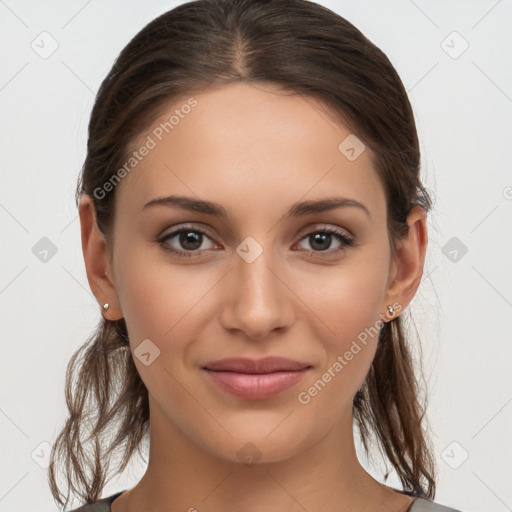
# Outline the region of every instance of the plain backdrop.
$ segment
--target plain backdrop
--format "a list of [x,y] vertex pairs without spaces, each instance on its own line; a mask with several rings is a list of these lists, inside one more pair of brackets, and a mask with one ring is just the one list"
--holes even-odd
[[[388,55],[403,80],[414,108],[422,153],[422,177],[436,200],[429,221],[429,246],[423,281],[409,309],[421,341],[415,349],[423,364],[429,394],[428,417],[438,465],[438,489],[435,501],[466,511],[502,512],[512,510],[511,469],[512,394],[510,321],[512,317],[512,142],[512,4],[511,0],[319,1],[349,20]],[[81,249],[79,223],[74,197],[77,176],[85,155],[87,122],[97,88],[125,44],[151,19],[183,2],[99,0],[46,1],[0,0],[0,174],[0,219],[3,243],[0,253],[1,376],[0,397],[0,512],[53,512],[58,510],[49,492],[46,468],[49,449],[65,418],[64,380],[67,361],[100,320],[100,309],[88,286]],[[135,484],[142,474],[143,465],[133,463],[128,472],[108,484],[104,496]],[[381,469],[367,468],[382,481]],[[41,247],[50,248],[45,260],[41,258]],[[400,486],[393,473],[387,483]]]

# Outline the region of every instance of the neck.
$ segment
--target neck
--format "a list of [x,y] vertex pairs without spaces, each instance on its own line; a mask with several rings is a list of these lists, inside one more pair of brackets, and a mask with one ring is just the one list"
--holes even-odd
[[291,458],[270,462],[252,464],[223,459],[197,443],[187,435],[160,410],[156,404],[152,402],[150,435],[151,443],[147,470],[138,484],[115,500],[112,506],[112,512],[131,512],[142,509],[148,512],[178,510],[193,512],[221,510],[225,512],[274,512],[278,510],[285,512],[321,511],[326,512],[358,512],[407,510],[405,506],[413,500],[381,484],[368,474],[360,464],[355,451],[351,410],[325,436]]

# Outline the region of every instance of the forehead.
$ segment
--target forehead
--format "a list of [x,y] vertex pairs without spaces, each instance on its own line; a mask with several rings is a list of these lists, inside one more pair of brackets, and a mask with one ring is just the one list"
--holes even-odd
[[320,103],[313,98],[291,93],[265,84],[236,83],[221,86],[192,96],[193,102],[187,98],[169,105],[132,147],[136,151],[144,145],[150,147],[117,187],[116,210],[125,215],[137,215],[148,200],[168,194],[181,194],[223,203],[228,211],[235,209],[251,211],[273,210],[281,212],[291,203],[303,199],[315,199],[328,195],[341,195],[365,202],[377,214],[385,212],[384,190],[373,167],[370,150],[367,146],[355,159],[347,157],[346,148],[356,142],[355,150],[359,152],[363,146],[357,146],[357,138]]

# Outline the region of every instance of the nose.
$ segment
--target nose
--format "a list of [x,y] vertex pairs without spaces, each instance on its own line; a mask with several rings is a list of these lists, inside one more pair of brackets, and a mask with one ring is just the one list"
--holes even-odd
[[272,336],[273,331],[284,331],[292,325],[295,315],[294,300],[297,300],[287,284],[287,277],[282,265],[278,264],[270,251],[264,250],[254,261],[248,262],[235,253],[233,267],[227,278],[225,298],[222,304],[221,323],[225,329],[234,332],[239,331],[243,333],[244,337],[254,340],[262,340]]

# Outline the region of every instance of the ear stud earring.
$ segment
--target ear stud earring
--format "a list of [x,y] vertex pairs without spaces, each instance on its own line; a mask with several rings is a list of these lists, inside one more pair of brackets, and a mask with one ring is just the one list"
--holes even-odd
[[105,310],[108,310],[109,306],[109,303],[105,303],[103,306],[104,311]]

